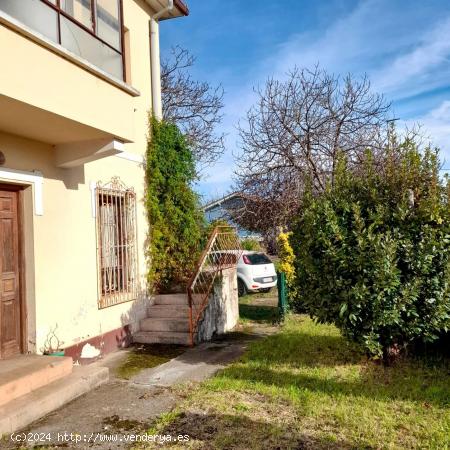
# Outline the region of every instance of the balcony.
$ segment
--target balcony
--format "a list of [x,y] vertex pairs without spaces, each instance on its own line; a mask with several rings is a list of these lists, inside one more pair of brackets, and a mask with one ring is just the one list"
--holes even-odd
[[120,80],[124,80],[122,8],[122,0],[20,0],[0,0],[0,10],[32,30],[43,35],[46,39],[59,45],[74,54],[82,58]]
[[[0,73],[0,130],[6,132],[53,145],[56,149],[56,164],[61,167],[70,167],[91,160],[118,153],[123,150],[123,144],[134,140],[135,97],[140,93],[123,82],[120,70],[115,77],[107,67],[102,68],[52,40],[48,35],[54,32],[48,27],[40,33],[38,24],[30,22],[38,20],[29,9],[29,25],[5,12],[5,5],[11,4],[11,0],[0,0],[0,52],[3,61]],[[22,0],[33,5],[53,10],[47,3],[52,3],[41,0]],[[114,62],[110,67],[119,67]]]

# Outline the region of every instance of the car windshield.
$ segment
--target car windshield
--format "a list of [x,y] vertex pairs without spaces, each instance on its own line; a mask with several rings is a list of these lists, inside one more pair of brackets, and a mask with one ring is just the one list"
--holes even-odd
[[250,254],[244,255],[244,258],[248,259],[249,263],[253,265],[257,265],[270,264],[271,260],[265,254],[261,253],[253,253],[255,254]]

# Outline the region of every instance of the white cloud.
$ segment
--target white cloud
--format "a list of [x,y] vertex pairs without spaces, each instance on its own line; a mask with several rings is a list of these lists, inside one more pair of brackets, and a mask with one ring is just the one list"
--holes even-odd
[[[388,0],[366,0],[358,3],[356,7],[345,15],[337,17],[325,30],[298,30],[297,34],[291,35],[262,61],[254,65],[250,71],[240,76],[242,83],[227,87],[225,118],[222,129],[227,133],[227,152],[219,164],[208,171],[209,177],[202,185],[202,191],[210,191],[216,188],[225,192],[233,174],[232,154],[236,153],[238,138],[235,126],[255,100],[253,86],[262,84],[271,75],[280,77],[293,67],[310,67],[318,63],[323,68],[336,74],[352,73],[357,75],[368,74],[375,90],[387,94],[389,100],[403,99],[415,95],[425,94],[431,90],[450,85],[450,9],[436,10],[435,5],[421,2],[406,5],[404,1]],[[443,99],[440,107],[428,113],[419,111],[416,121],[421,122],[450,160],[450,140],[448,134],[450,119],[450,102]],[[399,105],[396,109],[396,115],[405,118],[407,113]],[[421,108],[429,107],[429,103],[422,100]]]
[[420,4],[405,9],[403,1],[383,0],[367,0],[359,2],[357,6],[345,15],[338,17],[327,29],[308,31],[291,36],[280,48],[280,52],[273,56],[271,63],[275,62],[276,73],[283,73],[294,65],[310,67],[318,62],[327,70],[338,73],[352,72],[361,74],[374,72],[386,63],[388,68],[394,55],[407,52],[421,39],[421,28],[416,25],[423,20]]
[[438,146],[441,150],[441,158],[443,161],[446,168],[450,168],[450,100],[444,100],[439,106],[422,116],[404,122],[403,125],[410,128],[416,124],[420,124],[422,128],[421,130],[433,146]]
[[[445,85],[449,83],[449,76],[450,68],[448,63],[450,54],[450,17],[447,17],[440,23],[433,27],[432,31],[425,34],[417,44],[417,46],[407,53],[399,55],[394,61],[379,69],[374,77],[374,84],[377,90],[386,93],[394,93],[411,96],[415,94],[433,89],[443,84]],[[437,67],[444,65],[438,72]]]

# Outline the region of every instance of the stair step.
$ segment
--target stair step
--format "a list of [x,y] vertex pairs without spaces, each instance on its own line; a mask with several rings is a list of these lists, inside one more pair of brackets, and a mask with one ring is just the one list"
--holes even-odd
[[109,380],[109,368],[93,365],[85,366],[74,367],[73,372],[67,376],[44,386],[10,402],[0,407],[0,439],[4,435],[14,432],[25,427],[36,420],[59,408],[65,404],[86,393]]
[[153,332],[154,331],[160,331],[189,332],[189,321],[187,317],[179,319],[167,318],[153,318],[152,317],[141,320],[140,325],[140,330]]
[[68,357],[27,355],[23,355],[18,357],[0,361],[0,406],[10,402],[57,380],[71,374],[73,365],[72,358]]
[[169,344],[190,345],[190,334],[187,332],[175,332],[153,331],[152,332],[146,331],[141,331],[133,334],[133,342],[137,343],[146,344],[152,344],[156,343],[165,344]]
[[[189,303],[188,296],[187,294],[165,294],[163,295],[159,295],[155,296],[155,301],[154,305],[169,306],[184,306],[188,307]],[[198,304],[202,303],[204,297],[203,294],[194,294],[192,299],[194,303]]]
[[183,318],[188,318],[189,314],[189,307],[182,305],[153,305],[148,307],[148,314],[149,318],[172,318],[176,319]]
[[159,295],[155,296],[155,305],[188,305],[188,298],[187,294],[183,293],[181,294],[169,294]]

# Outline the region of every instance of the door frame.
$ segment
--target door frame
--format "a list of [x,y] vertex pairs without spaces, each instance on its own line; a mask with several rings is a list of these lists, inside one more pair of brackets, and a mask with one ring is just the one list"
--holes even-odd
[[25,261],[24,244],[25,240],[24,221],[24,190],[27,186],[16,184],[10,184],[0,181],[0,191],[8,191],[17,193],[17,217],[18,239],[19,278],[19,292],[20,314],[20,350],[22,355],[28,353],[28,332],[27,315],[25,275]]

